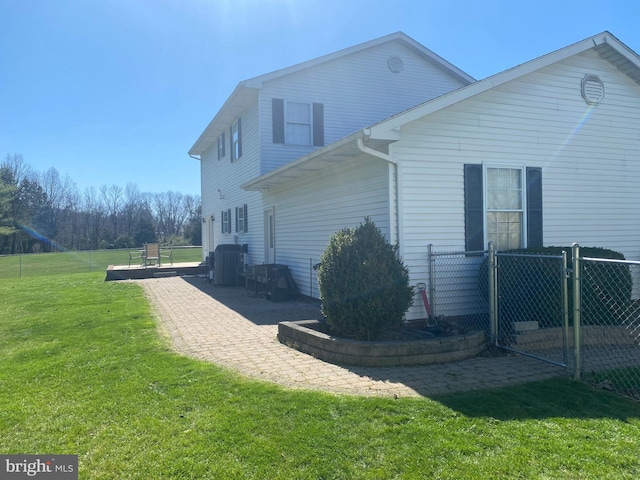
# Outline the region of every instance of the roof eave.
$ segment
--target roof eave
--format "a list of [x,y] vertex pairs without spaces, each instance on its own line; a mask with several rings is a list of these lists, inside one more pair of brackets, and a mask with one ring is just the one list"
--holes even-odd
[[[352,156],[346,152],[355,146],[358,139],[365,138],[365,130],[359,130],[331,144],[310,153],[276,169],[251,180],[240,185],[240,188],[249,191],[264,191],[281,184],[292,179],[301,176],[301,172],[315,171],[319,169],[309,167],[312,161],[333,156],[334,160],[328,160],[324,163],[338,163],[341,156],[346,158]],[[341,151],[345,152],[341,155]]]
[[189,156],[201,155],[214,145],[221,132],[236,118],[256,99],[258,90],[253,87],[246,86],[245,82],[240,82],[236,87],[193,145],[188,152]]
[[638,77],[640,81],[640,57],[609,33],[605,31],[601,33],[514,67],[431,100],[379,122],[370,127],[371,138],[388,138],[390,134],[406,124],[501,85],[555,63],[595,47],[608,45],[626,58],[630,62],[638,66]]

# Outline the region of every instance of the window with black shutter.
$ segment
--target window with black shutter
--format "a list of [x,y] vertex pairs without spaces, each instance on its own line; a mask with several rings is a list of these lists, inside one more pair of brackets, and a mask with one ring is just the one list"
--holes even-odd
[[470,251],[484,250],[489,241],[492,241],[498,250],[506,250],[515,248],[543,246],[542,177],[542,169],[534,167],[484,166],[480,164],[466,164],[464,170],[465,250]]
[[272,139],[274,144],[324,146],[324,105],[321,103],[315,103],[288,101],[277,98],[272,98]]

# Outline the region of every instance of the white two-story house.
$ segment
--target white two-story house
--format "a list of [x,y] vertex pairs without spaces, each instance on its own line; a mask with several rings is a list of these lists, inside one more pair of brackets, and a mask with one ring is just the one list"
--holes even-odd
[[[220,244],[238,243],[248,245],[248,261],[258,264],[279,262],[283,253],[279,251],[278,213],[259,191],[248,191],[240,188],[245,182],[268,173],[309,153],[336,142],[355,131],[423,102],[472,83],[474,79],[403,33],[396,33],[290,67],[240,82],[189,151],[190,155],[201,161],[203,229],[203,256]],[[330,204],[315,220],[320,224],[336,216],[335,206]]]
[[[401,32],[243,82],[238,86],[188,153],[201,160],[205,252],[225,243],[248,244],[248,262],[288,264],[301,293],[315,297],[319,295],[312,264],[317,263],[332,233],[344,227],[355,227],[369,215],[391,243],[397,244],[414,284],[428,281],[427,244],[433,244],[441,250],[483,250],[491,240],[501,249],[577,243],[619,250],[632,261],[640,258],[640,56],[606,31],[477,82]],[[406,318],[425,318],[424,307],[416,301]]]

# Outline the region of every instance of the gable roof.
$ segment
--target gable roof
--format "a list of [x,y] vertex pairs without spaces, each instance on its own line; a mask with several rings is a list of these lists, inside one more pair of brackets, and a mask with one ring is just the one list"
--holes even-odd
[[317,171],[339,161],[344,161],[345,157],[354,156],[352,152],[363,151],[357,146],[374,142],[378,145],[398,141],[398,130],[404,125],[513,80],[593,48],[603,58],[611,63],[640,85],[640,56],[624,44],[609,32],[606,31],[479,81],[460,88],[388,118],[352,134],[338,141],[244,184],[240,187],[247,190],[264,190],[303,176],[310,171]]
[[637,83],[640,84],[640,56],[621,42],[609,32],[606,31],[532,60],[464,87],[460,88],[381,121],[370,127],[368,134],[374,138],[379,137],[391,136],[393,131],[403,125],[464,100],[551,65],[588,50],[593,49],[603,58],[611,63]]
[[337,59],[391,42],[401,42],[422,58],[438,67],[463,83],[468,84],[475,82],[475,79],[402,32],[397,32],[291,66],[245,80],[239,83],[220,109],[188,152],[190,156],[202,154],[216,142],[218,136],[249,106],[256,101],[258,94],[264,83],[279,78]]

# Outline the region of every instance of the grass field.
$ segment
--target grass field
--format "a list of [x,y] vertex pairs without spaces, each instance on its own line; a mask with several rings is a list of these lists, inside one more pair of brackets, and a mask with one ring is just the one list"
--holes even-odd
[[80,479],[462,479],[605,479],[640,478],[640,404],[563,378],[516,387],[452,395],[438,398],[361,398],[292,390],[244,378],[217,366],[179,356],[170,349],[164,336],[160,334],[140,286],[129,282],[104,282],[100,273],[0,280],[0,453],[50,453],[79,455]]
[[[105,272],[109,265],[127,265],[129,261],[128,251],[124,249],[104,250],[75,252],[52,253],[0,256],[0,278],[14,278],[40,276],[44,275],[82,273],[98,271]],[[202,260],[201,253],[201,247],[176,247],[173,251],[173,263],[188,262],[198,262]]]

